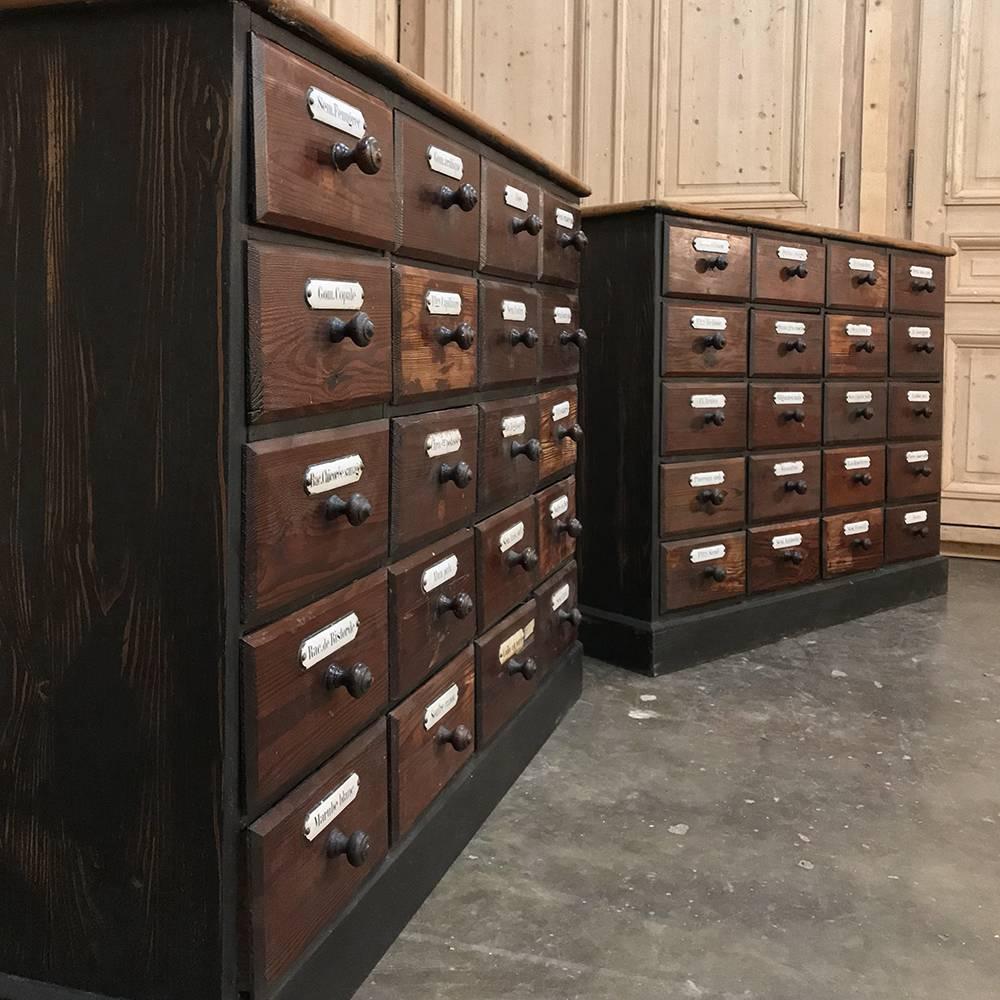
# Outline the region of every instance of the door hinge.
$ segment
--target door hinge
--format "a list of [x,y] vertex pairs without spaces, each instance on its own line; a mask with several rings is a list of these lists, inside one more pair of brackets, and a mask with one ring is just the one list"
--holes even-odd
[[845,172],[846,156],[844,151],[841,151],[839,157],[838,199],[838,207],[843,210],[845,202]]
[[908,157],[906,181],[906,208],[911,210],[913,206],[914,186],[914,176],[915,152],[912,147],[908,153]]

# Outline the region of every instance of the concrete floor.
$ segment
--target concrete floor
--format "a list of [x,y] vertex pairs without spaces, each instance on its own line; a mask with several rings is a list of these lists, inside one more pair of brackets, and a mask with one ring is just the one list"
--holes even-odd
[[996,1000],[1000,995],[1000,563],[952,561],[951,595],[837,626],[652,681],[589,660],[582,699],[529,767],[358,993],[359,1000],[518,1000],[522,998],[609,1000],[845,1000]]

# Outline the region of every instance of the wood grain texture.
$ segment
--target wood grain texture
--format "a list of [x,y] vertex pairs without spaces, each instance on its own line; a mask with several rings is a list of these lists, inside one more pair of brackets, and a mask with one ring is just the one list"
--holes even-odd
[[[730,533],[680,541],[661,543],[661,578],[660,589],[661,611],[675,610],[741,596],[746,592],[746,554],[745,531]],[[692,562],[690,557],[693,550],[718,545],[726,547],[723,555],[708,561]],[[715,580],[709,573],[718,568],[726,574],[722,580]]]
[[[885,448],[882,444],[856,447],[826,448],[823,452],[823,503],[825,511],[851,507],[858,508],[881,505],[885,498],[886,481]],[[859,464],[859,460],[868,460],[867,468],[845,468],[845,461],[854,467]]]
[[[824,387],[824,444],[854,441],[877,441],[885,438],[887,426],[887,388],[884,382],[871,381],[845,382],[825,382]],[[848,393],[871,392],[871,402],[852,402],[848,400]],[[873,412],[869,419],[864,415],[869,411]]]
[[[723,229],[695,226],[690,227],[668,222],[666,230],[664,273],[664,293],[701,298],[747,299],[750,290],[751,240],[749,234]],[[696,238],[723,239],[729,242],[729,252],[722,256],[726,264],[725,270],[712,268],[707,262],[719,255],[713,253],[699,251],[693,246]]]
[[[937,496],[941,489],[941,454],[942,448],[940,440],[922,440],[888,445],[886,457],[887,481],[887,501],[905,501],[911,498]],[[911,461],[915,453],[926,450],[928,459],[917,458]],[[920,473],[920,469],[930,469],[930,475],[925,476]]]
[[[785,382],[751,382],[749,389],[748,439],[750,448],[796,448],[819,444],[822,439],[822,385],[818,383],[789,381]],[[802,393],[802,402],[781,402],[790,397],[779,395],[783,393]],[[801,422],[794,417],[798,415],[805,415]]]
[[[936,501],[885,507],[885,532],[884,537],[885,559],[887,563],[938,555],[941,540],[940,503]],[[906,524],[906,515],[923,515],[927,515],[924,521]]]
[[[569,241],[582,231],[582,220],[579,207],[575,202],[560,197],[543,189],[542,194],[542,257],[541,280],[577,287],[580,281],[581,261],[582,252],[575,243]],[[572,227],[567,227],[557,222],[557,212],[561,221],[568,221],[562,213],[568,213],[572,218]]]
[[[750,374],[755,376],[788,377],[820,377],[823,372],[824,346],[824,320],[820,314],[799,312],[792,313],[757,309],[750,309]],[[779,333],[776,324],[787,322],[802,323],[806,329],[801,333]],[[801,340],[805,345],[805,350],[799,352],[794,345]]]
[[[532,395],[512,399],[496,400],[479,404],[479,464],[478,511],[483,513],[531,493],[538,483],[538,461],[532,459],[528,453],[512,454],[512,446],[525,446],[532,441],[539,442],[538,397]],[[524,431],[504,435],[504,421],[524,418]]]
[[[892,377],[902,377],[940,379],[942,375],[945,343],[944,334],[944,322],[941,318],[916,316],[902,316],[892,315],[889,321],[889,372]],[[930,330],[930,338],[911,337],[909,332],[911,328],[926,328]],[[922,345],[931,346],[928,352]]]
[[[479,386],[483,388],[534,382],[538,376],[542,351],[541,342],[542,332],[539,293],[527,284],[481,280],[479,284]],[[505,301],[524,305],[525,317],[524,321],[503,319],[503,305]],[[523,335],[528,330],[533,330],[537,339],[532,343],[512,340],[512,334]]]
[[[742,525],[746,515],[746,462],[742,456],[711,458],[697,461],[661,464],[659,480],[660,500],[659,532],[662,537],[694,533],[707,534]],[[712,486],[692,485],[691,478],[719,472],[725,477],[723,482]],[[719,504],[704,496],[717,491],[723,498]]]
[[[581,345],[574,341],[562,343],[562,334],[575,332],[580,327],[579,296],[566,290],[542,286],[540,290],[541,302],[541,320],[540,333],[541,365],[539,375],[542,380],[575,378],[581,367],[581,360],[585,358],[589,344]],[[569,322],[556,322],[556,308],[569,309]]]
[[[747,385],[742,382],[674,382],[663,382],[661,408],[661,454],[668,455],[689,452],[720,452],[745,450],[747,442]],[[692,406],[692,397],[698,395],[721,395],[725,397],[725,406],[713,409]],[[718,426],[708,421],[708,416],[717,412],[724,416],[724,423]]]
[[[943,316],[945,309],[945,263],[931,256],[898,251],[891,254],[890,275],[890,309],[894,312]],[[932,271],[932,290],[926,290],[922,280],[910,275],[910,267],[926,268]]]
[[[534,236],[528,230],[515,231],[515,227],[534,215],[541,219],[541,191],[537,184],[528,180],[527,176],[513,173],[484,158],[482,165],[481,233],[480,246],[480,268],[484,273],[533,280],[540,274],[542,237],[540,232]],[[506,203],[505,194],[508,186],[527,195],[527,209],[514,207]]]
[[[830,313],[825,316],[825,372],[828,377],[886,378],[888,363],[888,346],[887,323],[886,318],[857,314],[847,315]],[[848,325],[870,326],[872,333],[868,336],[849,336],[847,330]],[[869,344],[875,348],[870,352],[864,347]]]
[[[889,252],[883,248],[853,243],[827,242],[826,305],[830,308],[849,310],[884,310],[888,304],[889,262]],[[868,272],[852,270],[849,265],[850,258],[860,258],[874,261],[875,284],[860,283],[860,278]]]
[[[724,305],[717,303],[691,303],[667,300],[662,311],[663,321],[661,360],[661,374],[668,375],[711,377],[715,375],[745,375],[747,370],[747,310],[745,305]],[[724,330],[696,328],[694,324],[702,321],[695,316],[725,323]],[[717,332],[724,338],[724,347],[713,346],[713,338]]]
[[[545,579],[576,552],[576,540],[564,528],[573,519],[577,519],[576,480],[574,476],[569,476],[536,493],[534,497],[537,521],[539,562],[537,572],[537,579]],[[567,506],[565,511],[553,514],[552,506],[555,502],[561,507],[563,500]]]
[[[943,405],[941,384],[926,382],[891,382],[889,386],[888,407],[888,438],[893,439],[918,438],[939,438],[942,433],[942,417]],[[915,401],[908,397],[914,394],[919,394]],[[929,400],[922,399],[923,395],[929,395]]]
[[[752,522],[771,521],[781,519],[799,518],[805,515],[819,512],[821,505],[821,455],[819,450],[797,450],[793,451],[749,456],[747,470],[749,496],[748,505],[749,518]],[[802,462],[802,472],[792,471],[786,464]],[[805,492],[790,488],[805,483]]]
[[[819,239],[804,238],[794,233],[772,233],[758,231],[753,234],[753,297],[755,301],[786,305],[823,306],[825,295],[826,247]],[[804,250],[808,256],[805,261],[790,260],[778,256],[781,247]],[[800,263],[806,272],[805,278],[790,272]]]
[[[798,586],[814,581],[819,577],[821,565],[820,524],[818,517],[749,529],[747,558],[749,577],[749,587],[751,594],[769,592],[791,586]],[[801,542],[790,547],[774,548],[773,539],[795,534],[801,535]],[[792,557],[793,552],[801,561],[795,561]]]
[[578,582],[577,563],[573,560],[539,585],[533,595],[536,605],[536,647],[534,652],[541,677],[547,672],[576,640],[579,628],[567,617],[574,609],[578,610]]
[[[538,399],[539,425],[539,438],[541,446],[541,456],[539,462],[539,481],[543,482],[557,474],[575,468],[578,450],[577,441],[566,433],[579,423],[577,386],[573,384],[555,388],[539,394]],[[568,404],[568,414],[555,418],[555,412],[561,413]]]
[[[529,497],[484,520],[475,526],[478,632],[482,633],[528,595],[538,579],[537,564],[529,567],[523,563],[510,564],[508,557],[522,556],[530,552],[537,556],[538,544],[536,513],[533,497]],[[521,538],[501,552],[501,540],[505,533],[514,530],[519,533],[522,528],[524,533]]]
[[[877,568],[883,561],[884,512],[880,506],[840,514],[824,516],[822,525],[823,539],[823,576],[828,577]],[[863,521],[868,521],[868,530],[847,536],[844,532],[845,526],[857,524]],[[864,547],[864,540],[872,542],[869,548]]]

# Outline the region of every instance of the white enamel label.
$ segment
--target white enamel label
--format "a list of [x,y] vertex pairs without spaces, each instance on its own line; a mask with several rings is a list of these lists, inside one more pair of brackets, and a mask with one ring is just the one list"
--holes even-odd
[[774,322],[774,329],[776,334],[783,335],[801,336],[805,334],[806,330],[806,323],[798,321],[779,321]]
[[778,391],[773,394],[773,400],[776,405],[800,404],[804,403],[804,393],[800,391]]
[[808,261],[808,252],[805,248],[781,245],[777,248],[777,257],[784,260],[792,260],[802,262]]
[[804,473],[804,462],[800,460],[788,461],[774,464],[773,468],[775,477],[783,477],[791,475],[798,475]]
[[453,554],[434,564],[424,571],[421,578],[421,585],[424,592],[428,593],[456,576],[458,568],[458,557]]
[[849,324],[845,324],[845,332],[848,337],[871,337],[873,332],[870,324]]
[[464,172],[464,165],[461,157],[432,145],[427,148],[427,156],[428,164],[431,170],[458,180],[462,179]]
[[789,548],[793,548],[802,544],[802,535],[799,533],[789,533],[791,534],[777,535],[772,537],[771,545],[774,550],[780,550]]
[[571,409],[570,402],[567,400],[555,404],[552,408],[552,419],[555,421],[565,419],[570,415]]
[[721,331],[727,329],[727,319],[721,316],[703,315],[693,315],[691,318],[691,324],[692,328],[700,330],[716,330]]
[[359,619],[356,613],[352,613],[327,626],[303,641],[300,646],[299,654],[302,667],[307,670],[337,650],[348,644],[356,638],[359,630]]
[[911,390],[907,392],[907,400],[912,403],[923,402],[929,402],[931,399],[931,395],[930,391],[924,390]]
[[693,243],[694,249],[699,252],[722,254],[728,253],[730,249],[729,239],[715,238],[701,236],[694,238]]
[[871,391],[848,391],[845,395],[846,402],[851,404],[862,403],[872,403],[873,395]]
[[931,328],[928,327],[912,326],[908,328],[908,337],[911,339],[929,339],[932,333]]
[[843,465],[844,469],[849,471],[867,469],[871,468],[872,461],[870,456],[854,456],[843,459]]
[[364,463],[360,455],[354,454],[331,461],[310,466],[305,471],[304,477],[306,492],[311,495],[321,494],[359,481],[363,477]]
[[925,462],[929,461],[929,454],[928,450],[916,450],[912,451],[908,451],[905,456],[907,463]]
[[572,312],[570,307],[561,306],[563,307],[554,307],[553,312],[554,323],[563,325],[572,323]]
[[689,483],[691,487],[702,487],[723,484],[725,481],[725,472],[720,470],[695,473],[689,476]]
[[455,428],[428,434],[425,440],[425,449],[428,457],[435,457],[453,453],[461,449],[462,439],[460,430]]
[[522,211],[527,211],[529,206],[529,201],[527,192],[508,185],[505,187],[504,200],[507,205]]
[[524,538],[525,532],[524,521],[519,521],[507,529],[500,535],[499,542],[499,552],[505,553]]
[[502,421],[502,435],[505,439],[519,435],[524,433],[526,428],[526,417],[520,414],[504,417]]
[[509,321],[522,322],[526,320],[527,312],[526,303],[522,301],[504,299],[502,303],[501,313],[504,320]]
[[691,563],[699,563],[723,558],[726,554],[726,546],[722,544],[698,548],[692,550],[689,557]]
[[909,267],[909,273],[911,277],[915,278],[928,280],[933,278],[934,273],[932,267],[914,265]]
[[523,650],[526,640],[526,628],[519,628],[501,643],[499,650],[499,663],[503,664]]
[[426,707],[424,715],[424,728],[428,731],[459,703],[459,688],[457,683],[450,686],[439,698]]
[[361,110],[315,87],[310,87],[307,93],[307,105],[313,119],[358,138],[362,138],[366,131],[366,122]]
[[303,832],[307,840],[312,842],[332,823],[334,819],[356,799],[360,785],[358,773],[353,773],[328,796],[321,801],[309,814],[305,820]]
[[458,293],[431,289],[425,293],[425,304],[428,312],[433,315],[460,315],[462,308],[462,296]]
[[695,394],[690,397],[690,406],[697,409],[718,408],[726,407],[726,396],[723,394]]
[[554,612],[565,603],[569,597],[571,589],[569,583],[565,583],[556,590],[552,596],[551,601],[551,607]]
[[844,525],[843,532],[844,536],[850,536],[867,533],[870,528],[870,523],[867,519],[862,521],[850,522]]
[[550,518],[554,520],[567,512],[569,508],[569,495],[563,494],[551,502],[549,509],[550,513]]
[[906,513],[904,516],[904,524],[909,525],[923,523],[928,520],[928,514],[927,510],[920,510]]
[[351,310],[360,309],[364,302],[364,288],[359,282],[351,282],[320,279],[308,279],[305,289],[305,296],[308,306],[314,310]]
[[575,227],[575,219],[573,213],[562,208],[555,208],[555,219],[556,225],[563,228],[572,229]]
[[873,259],[851,257],[848,261],[848,268],[855,271],[871,272],[875,270],[875,263]]

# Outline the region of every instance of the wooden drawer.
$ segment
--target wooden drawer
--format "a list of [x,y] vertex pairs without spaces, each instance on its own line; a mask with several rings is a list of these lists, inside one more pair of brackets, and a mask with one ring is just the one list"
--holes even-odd
[[734,299],[747,299],[750,287],[751,241],[749,234],[714,227],[684,226],[666,223],[664,293],[702,298],[711,297]]
[[823,449],[823,496],[825,509],[859,508],[882,504],[885,497],[885,448],[882,444],[870,446]]
[[538,397],[532,395],[513,399],[499,400],[478,404],[480,413],[478,510],[482,513],[531,493],[537,485],[541,448],[539,433]]
[[819,383],[784,382],[780,383],[750,383],[749,446],[753,448],[797,448],[820,443],[822,436],[822,389]]
[[940,379],[942,374],[944,346],[944,320],[939,318],[910,316],[892,316],[889,321],[890,337],[890,375],[904,377],[922,377]]
[[390,821],[392,841],[396,843],[404,837],[416,820],[472,756],[475,749],[475,660],[473,647],[469,644],[454,659],[388,715],[391,802]]
[[253,443],[245,446],[244,553],[244,607],[247,620],[350,578],[386,554],[389,522],[388,420],[374,421]]
[[748,461],[749,491],[749,517],[752,522],[794,518],[819,511],[821,502],[821,453],[817,450],[751,455]]
[[745,374],[747,366],[747,311],[745,306],[714,303],[690,304],[678,301],[668,300],[663,309],[662,348],[662,374],[700,376]]
[[741,596],[746,592],[745,531],[681,541],[661,543],[660,612]]
[[264,986],[278,979],[346,905],[370,873],[376,869],[386,854],[388,841],[388,808],[386,722],[381,718],[247,830],[247,926],[256,993],[265,993]]
[[541,345],[540,376],[543,380],[575,377],[579,369],[587,338],[585,331],[579,328],[579,306],[577,294],[543,286],[540,290],[541,302]]
[[471,641],[476,631],[476,596],[475,547],[472,528],[464,529],[388,567],[390,622],[390,694],[393,701],[409,692],[441,664],[455,655]]
[[391,541],[393,549],[403,549],[438,536],[470,520],[476,512],[476,477],[478,458],[478,411],[474,405],[460,408],[395,418],[391,422],[392,460],[392,490]]
[[481,270],[487,273],[534,280],[538,277],[540,269],[543,222],[540,188],[524,177],[510,172],[485,159],[482,161],[483,191],[481,238]]
[[558,197],[549,192],[542,191],[543,214],[542,249],[542,280],[577,286],[580,280],[580,261],[587,244],[587,238],[583,230],[579,206]]
[[887,425],[887,390],[884,382],[827,382],[824,387],[824,442],[830,443],[877,440],[885,438]]
[[576,515],[576,477],[569,476],[534,495],[538,532],[538,561],[537,578],[543,579],[550,575],[558,566],[574,555],[576,547],[576,541],[582,534],[583,527]]
[[885,511],[885,562],[891,562],[935,556],[940,552],[940,504],[936,502],[887,507]]
[[477,584],[477,619],[480,632],[492,625],[518,603],[527,597],[538,579],[538,537],[534,499],[529,497],[475,525]]
[[891,258],[890,308],[894,312],[929,314],[935,316],[943,316],[945,309],[945,259],[934,255],[915,254],[902,251],[892,251]]
[[541,351],[541,319],[538,293],[531,286],[483,280],[479,284],[479,384],[482,388],[523,383],[533,383],[539,375]]
[[583,439],[583,429],[577,421],[578,405],[577,389],[575,385],[559,387],[540,394],[538,398],[539,420],[539,438],[541,446],[541,454],[539,464],[539,480],[544,481],[556,474],[574,468],[576,461],[578,443]]
[[821,564],[820,523],[818,519],[813,518],[748,529],[749,588],[751,593],[761,593],[812,582],[818,578]]
[[901,383],[893,382],[889,387],[888,422],[888,437],[893,438],[913,438],[940,437],[942,432],[942,403],[940,383],[918,382]]
[[476,325],[477,321],[477,284],[474,278],[398,264],[392,267],[395,315],[394,362],[394,398],[398,401],[421,399],[475,388],[477,383]]
[[252,79],[254,170],[254,217],[261,223],[370,246],[389,247],[394,239],[393,191],[394,185],[394,155],[391,112],[385,104],[272,42],[252,36]]
[[536,603],[536,625],[537,635],[534,655],[538,663],[540,674],[544,675],[572,645],[576,639],[582,616],[578,608],[577,565],[575,561],[568,564],[539,586],[533,595]]
[[447,264],[474,266],[478,260],[480,221],[479,191],[480,185],[480,154],[396,112],[396,139],[399,156],[398,176],[400,221],[398,247],[405,254]]
[[823,517],[823,576],[828,577],[878,568],[883,562],[883,512],[881,506]]
[[742,525],[745,517],[745,460],[742,456],[665,464],[660,465],[660,533],[663,537],[697,532],[702,534]]
[[851,310],[855,309],[880,311],[885,309],[888,301],[889,265],[887,249],[866,245],[827,241],[826,305],[830,308]]
[[820,314],[778,312],[753,309],[750,313],[750,373],[757,376],[820,377],[823,371],[824,321]]
[[828,376],[885,378],[887,372],[888,345],[887,323],[884,317],[834,314],[827,314],[826,320],[825,369]]
[[664,382],[662,388],[661,415],[661,452],[668,455],[690,452],[743,451],[747,446],[747,388],[745,383]]
[[826,257],[826,249],[821,241],[791,234],[756,231],[753,235],[754,275],[753,298],[757,301],[791,305],[822,305],[824,301]]
[[536,605],[534,600],[530,600],[500,622],[475,641],[476,659],[477,747],[481,749],[492,740],[503,727],[532,696],[537,688],[538,662],[535,655]]
[[911,498],[939,495],[941,487],[941,441],[922,441],[887,445],[887,500],[892,501],[907,500]]
[[244,637],[241,642],[243,693],[243,733],[246,812],[254,817],[325,760],[385,707],[389,693],[386,572],[380,569],[342,589]]

